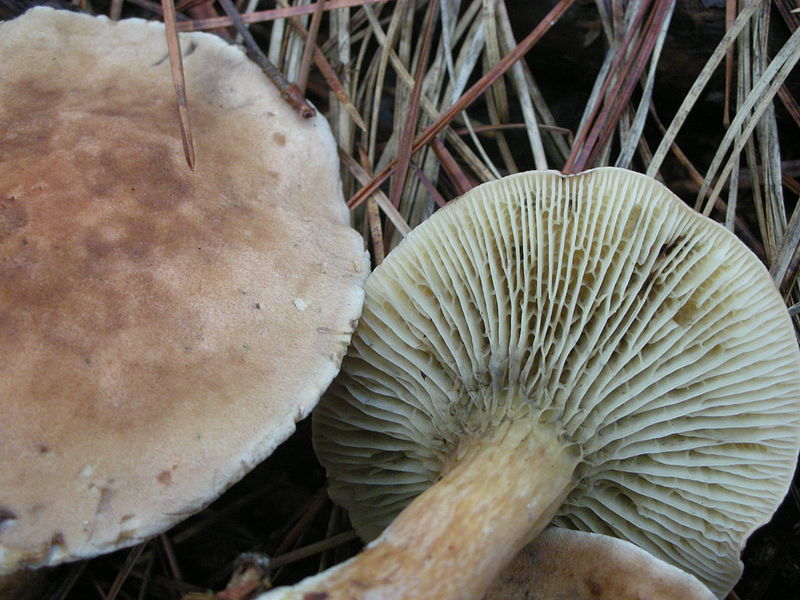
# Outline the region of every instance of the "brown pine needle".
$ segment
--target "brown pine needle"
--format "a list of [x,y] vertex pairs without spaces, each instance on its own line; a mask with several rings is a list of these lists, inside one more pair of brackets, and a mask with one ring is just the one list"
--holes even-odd
[[164,19],[166,38],[173,82],[176,94],[181,137],[185,158],[190,170],[194,170],[195,164],[195,154],[189,117],[180,44],[178,37],[175,6],[172,0],[161,0]]
[[[411,229],[397,209],[391,203],[386,195],[376,187],[372,192],[378,205],[395,228],[404,236],[410,233]],[[362,186],[367,186],[374,180],[374,176],[363,167],[349,154],[339,147],[339,154],[342,164]]]
[[[416,138],[412,147],[412,154],[418,151],[427,144],[439,133],[459,114],[469,106],[515,63],[524,56],[537,41],[555,25],[566,10],[570,8],[576,0],[561,0],[554,7],[522,41],[498,63],[488,71],[470,88],[444,113],[421,134]],[[393,173],[397,163],[395,158],[366,185],[359,190],[348,202],[348,207],[352,209],[358,206],[368,197]]]
[[278,556],[269,561],[269,566],[273,569],[287,565],[297,561],[320,553],[326,550],[334,547],[357,539],[355,532],[351,530],[333,536],[327,539],[314,543]]
[[[239,15],[244,24],[250,24],[306,15],[314,13],[317,9],[317,2],[313,4],[257,11]],[[211,29],[234,25],[233,18],[227,17],[222,17],[202,19],[197,19],[180,23],[178,27],[179,31],[194,31]],[[372,4],[386,3],[389,0],[327,0],[323,11],[329,11],[344,8],[355,7]]]
[[433,183],[426,175],[422,169],[412,162],[410,166],[420,180],[430,196],[433,200],[440,208],[444,207],[447,203],[443,196],[439,192]]
[[[306,48],[311,48],[313,53],[312,55],[316,66],[331,90],[355,124],[362,130],[366,131],[366,125],[358,110],[348,96],[335,70],[318,46],[313,41],[309,43],[310,36],[310,32],[305,29],[300,21],[294,17],[290,17],[287,21],[295,31],[306,43]],[[332,2],[328,2],[325,6],[327,7]]]
[[[386,255],[383,231],[383,227],[380,215],[380,208],[374,197],[366,199],[366,215],[367,225],[372,243],[372,257],[374,266],[380,265],[384,260]],[[370,171],[369,167],[370,162],[367,154],[360,145],[357,149],[360,163],[365,173]]]
[[440,139],[434,138],[431,143],[432,148],[443,168],[452,182],[458,195],[463,195],[474,186],[457,162],[453,156]]
[[310,524],[321,510],[328,502],[328,498],[326,488],[322,487],[315,492],[308,501],[306,506],[296,523],[291,528],[282,541],[275,550],[275,554],[282,554],[288,551],[308,528]]
[[308,35],[305,40],[305,45],[302,57],[297,80],[297,86],[301,94],[305,94],[312,57],[315,49],[322,13],[325,7],[325,0],[321,0],[316,3],[316,9],[312,17]]
[[798,127],[800,127],[800,106],[797,101],[784,84],[778,91],[778,95],[785,108]]
[[109,591],[103,596],[108,600],[115,600],[119,594],[124,584],[142,553],[149,542],[144,542],[132,548],[128,553],[125,562],[122,567],[118,572],[116,577]]
[[199,6],[208,2],[208,0],[180,0],[175,7],[176,11],[183,12],[195,7]]
[[[398,207],[412,155],[412,148],[419,112],[421,96],[425,72],[428,62],[437,12],[438,2],[429,2],[426,14],[423,38],[416,71],[410,100],[397,154],[397,164],[392,181],[389,198],[394,206]],[[391,231],[387,228],[386,236],[391,239]]]
[[[584,127],[578,133],[571,153],[564,167],[564,172],[579,172],[593,165],[601,150],[612,136],[654,49],[657,37],[669,13],[671,6],[671,0],[663,0],[650,7],[645,2],[628,31],[609,72],[617,78],[612,82],[610,75],[605,81],[598,101]],[[636,34],[649,9],[649,14],[639,36]]]

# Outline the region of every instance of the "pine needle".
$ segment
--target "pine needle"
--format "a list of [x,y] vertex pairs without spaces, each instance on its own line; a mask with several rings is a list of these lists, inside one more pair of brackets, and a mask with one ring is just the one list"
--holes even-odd
[[176,14],[173,0],[161,0],[164,17],[165,30],[173,83],[176,95],[181,138],[185,159],[190,170],[194,170],[195,164],[195,152],[189,118],[183,67],[180,43],[176,27]]
[[[416,138],[412,147],[412,152],[416,152],[428,143],[434,137],[462,111],[475,101],[480,95],[530,49],[558,20],[563,13],[573,4],[575,0],[560,0],[557,4],[534,29],[531,33],[496,65],[486,73],[447,111],[421,134]],[[394,170],[396,162],[392,160],[369,184],[365,186],[347,203],[351,209],[359,205],[383,183]]]

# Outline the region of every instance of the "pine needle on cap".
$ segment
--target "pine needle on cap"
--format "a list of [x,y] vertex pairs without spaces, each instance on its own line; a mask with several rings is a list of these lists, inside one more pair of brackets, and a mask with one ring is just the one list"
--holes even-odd
[[191,129],[189,118],[181,51],[176,24],[176,13],[173,0],[161,0],[164,19],[166,38],[173,82],[176,93],[178,111],[182,144],[186,161],[190,170],[194,170],[195,162],[195,154]]

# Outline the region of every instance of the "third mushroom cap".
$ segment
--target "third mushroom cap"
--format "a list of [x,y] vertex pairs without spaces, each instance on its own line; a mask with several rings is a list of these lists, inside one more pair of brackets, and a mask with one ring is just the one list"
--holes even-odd
[[521,174],[480,186],[438,212],[410,235],[367,280],[365,309],[339,377],[315,413],[315,444],[329,474],[331,497],[348,509],[358,532],[367,539],[380,535],[355,559],[301,583],[286,595],[325,593],[327,597],[480,598],[499,569],[550,522],[627,539],[664,560],[695,575],[719,597],[728,592],[740,576],[740,550],[749,533],[768,519],[788,488],[800,443],[800,354],[790,320],[763,264],[729,231],[693,212],[656,180],[620,169],[604,168],[573,176],[542,172]]

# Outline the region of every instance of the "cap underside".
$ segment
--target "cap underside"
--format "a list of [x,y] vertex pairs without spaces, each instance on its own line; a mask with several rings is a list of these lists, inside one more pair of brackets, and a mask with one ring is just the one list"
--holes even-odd
[[800,354],[786,309],[761,263],[730,232],[693,212],[656,181],[621,169],[602,168],[572,177],[546,172],[520,174],[480,186],[432,216],[399,245],[367,281],[365,309],[341,373],[315,413],[315,446],[328,471],[333,499],[347,507],[360,534],[375,537],[407,503],[434,482],[463,439],[477,439],[504,410],[509,388],[528,400],[539,420],[557,424],[563,435],[583,449],[575,487],[555,522],[625,538],[699,577],[718,594],[724,594],[739,577],[741,545],[753,529],[768,519],[789,486],[800,441]]

